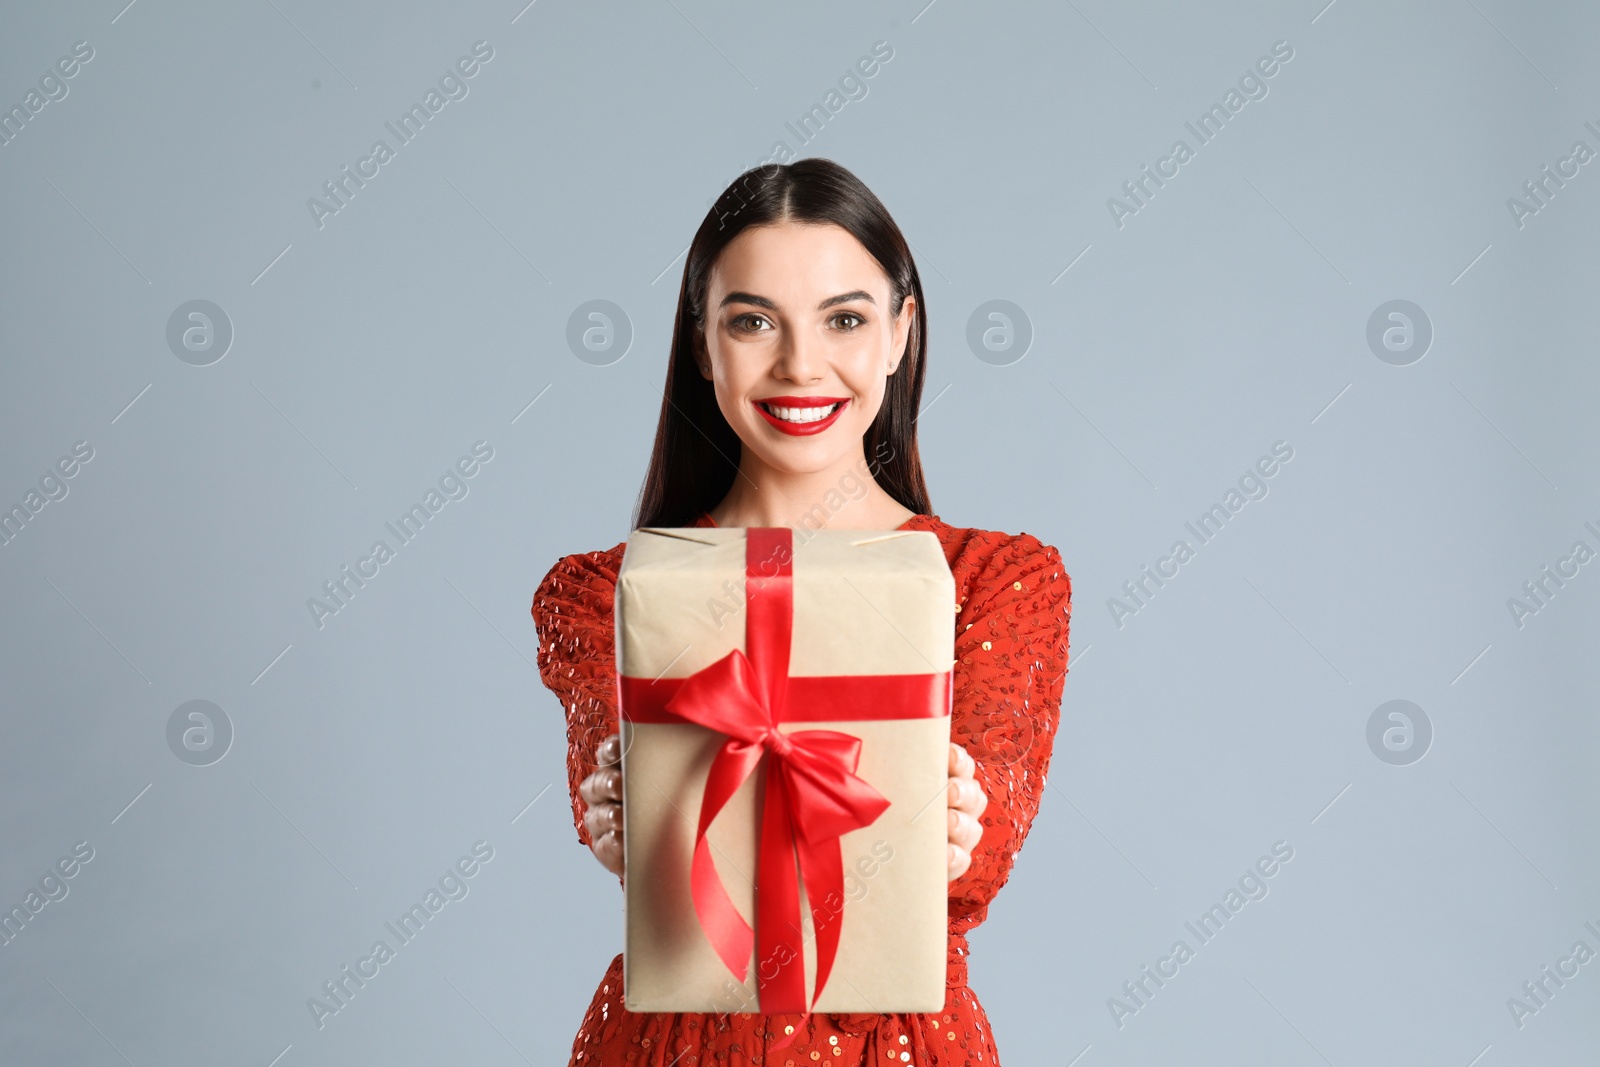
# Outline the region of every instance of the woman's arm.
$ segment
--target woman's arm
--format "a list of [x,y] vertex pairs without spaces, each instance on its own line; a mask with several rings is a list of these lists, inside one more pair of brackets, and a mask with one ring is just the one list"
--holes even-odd
[[617,562],[616,552],[592,552],[570,555],[559,560],[540,582],[531,609],[538,637],[537,664],[542,681],[558,697],[565,712],[568,741],[567,768],[574,823],[580,842],[594,850],[594,836],[585,821],[589,804],[584,795],[584,781],[600,769],[599,747],[605,738],[618,730],[614,670],[613,604]]
[[975,908],[986,905],[1005,882],[1041,803],[1056,734],[1067,666],[1072,584],[1057,550],[1023,533],[985,548],[976,566],[970,597],[957,615],[953,740],[963,745],[976,761],[975,778],[988,799],[980,820],[984,829],[968,870],[950,885],[951,901]]

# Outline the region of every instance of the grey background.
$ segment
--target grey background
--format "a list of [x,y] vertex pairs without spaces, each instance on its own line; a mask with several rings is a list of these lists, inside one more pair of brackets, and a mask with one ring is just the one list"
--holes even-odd
[[[95,455],[1,552],[0,902],[8,909],[80,839],[96,854],[0,955],[0,1062],[23,1064],[565,1063],[583,1009],[620,941],[620,892],[576,840],[565,793],[562,709],[533,670],[532,591],[556,557],[622,541],[653,435],[681,256],[713,195],[778,141],[849,165],[886,202],[917,251],[932,322],[921,442],[936,512],[952,524],[1033,533],[1061,549],[1076,588],[1071,667],[1049,790],[1013,877],[973,940],[972,976],[1007,1063],[1536,1064],[1588,1062],[1600,1033],[1600,962],[1591,962],[1519,1029],[1506,1002],[1600,923],[1594,562],[1518,627],[1506,602],[1581,539],[1600,549],[1593,304],[1599,163],[1590,163],[1520,228],[1505,203],[1600,123],[1593,7],[1489,0],[1307,3],[738,5],[706,3],[200,4],[7,5],[0,40],[0,105],[10,109],[80,39],[95,55],[0,153],[0,505],[9,510],[79,440]],[[495,850],[469,887],[320,1031],[305,1004],[480,839]],[[415,540],[319,630],[305,604],[482,439],[495,454]],[[494,58],[321,229],[305,204],[480,39]],[[1120,229],[1106,204],[1281,39],[1295,57]],[[1136,614],[1118,626],[1107,604],[1279,440],[1294,458]],[[1280,839],[1295,857],[1123,1027],[1106,1006]],[[1368,316],[1395,298],[1424,308],[1435,334],[1423,359],[1393,367],[1367,347]],[[1368,717],[1390,699],[1415,701],[1435,731],[1425,758],[1395,767],[1367,747]],[[167,746],[168,719],[191,699],[220,705],[235,733],[224,760],[193,767]],[[196,298],[222,307],[235,334],[223,359],[194,367],[167,347],[168,316]],[[623,307],[635,336],[624,357],[598,367],[567,347],[568,317],[597,298]],[[1024,357],[995,366],[966,345],[969,316],[996,298],[1022,307],[1034,334]],[[894,55],[808,144],[786,129],[881,39]]]

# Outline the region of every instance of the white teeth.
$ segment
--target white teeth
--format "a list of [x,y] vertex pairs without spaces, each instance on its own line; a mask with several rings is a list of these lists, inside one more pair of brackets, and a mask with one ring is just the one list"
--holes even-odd
[[837,403],[824,407],[811,407],[801,408],[779,407],[763,403],[764,409],[778,418],[786,422],[807,423],[819,421],[830,416],[841,405]]

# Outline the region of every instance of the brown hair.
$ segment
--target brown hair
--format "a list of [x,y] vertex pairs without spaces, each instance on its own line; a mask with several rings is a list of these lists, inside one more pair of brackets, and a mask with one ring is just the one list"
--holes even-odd
[[880,410],[862,439],[867,461],[878,485],[904,506],[920,514],[933,514],[916,445],[916,420],[925,378],[926,310],[920,279],[907,242],[881,201],[851,171],[825,158],[807,158],[787,164],[770,164],[750,169],[734,180],[711,207],[689,247],[678,300],[662,404],[650,464],[634,511],[633,526],[686,526],[722,501],[735,479],[742,442],[718,409],[713,383],[700,375],[695,359],[695,341],[704,327],[710,270],[720,252],[745,228],[786,221],[837,224],[855,237],[883,268],[890,282],[889,314],[898,316],[908,295],[915,296],[915,309],[905,355],[888,381]]

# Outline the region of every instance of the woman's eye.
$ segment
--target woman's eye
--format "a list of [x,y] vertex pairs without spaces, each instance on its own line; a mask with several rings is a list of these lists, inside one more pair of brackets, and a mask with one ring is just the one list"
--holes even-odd
[[[755,313],[745,313],[730,320],[731,329],[741,332],[769,332],[773,328],[765,316]],[[853,332],[867,321],[855,312],[842,312],[834,317],[833,322],[842,328],[844,332]]]

